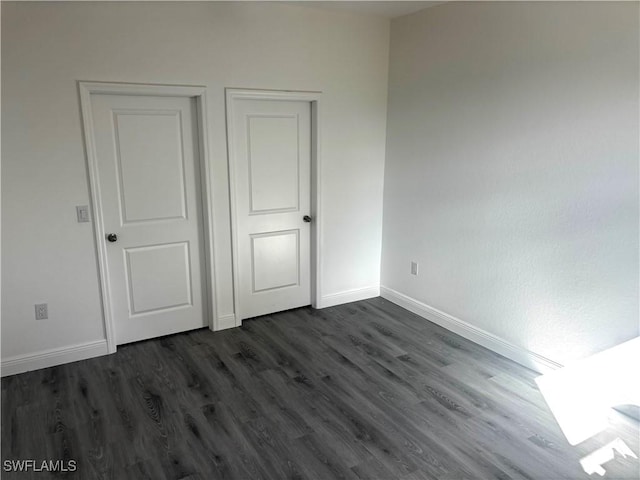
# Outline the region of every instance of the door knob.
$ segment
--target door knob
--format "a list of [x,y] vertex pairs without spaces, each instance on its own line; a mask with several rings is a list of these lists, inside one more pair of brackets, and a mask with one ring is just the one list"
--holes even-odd
[[108,233],[106,237],[109,242],[116,242],[118,237],[117,238],[117,234],[113,233]]
[[307,223],[309,223],[313,220],[312,219],[309,215],[305,215],[303,218],[303,221]]

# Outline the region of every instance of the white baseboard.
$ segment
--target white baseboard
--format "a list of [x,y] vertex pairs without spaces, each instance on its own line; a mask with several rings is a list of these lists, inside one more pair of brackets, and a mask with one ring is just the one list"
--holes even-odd
[[236,317],[233,313],[231,314],[219,315],[217,319],[217,326],[216,331],[223,330],[231,328],[235,328],[239,324],[236,324]]
[[382,286],[380,289],[382,297],[440,326],[506,357],[538,372],[544,373],[561,368],[561,364],[514,344],[428,305],[387,287]]
[[[561,364],[514,344],[428,305],[387,287],[372,286],[340,292],[323,296],[316,307],[323,308],[380,296],[440,326],[521,364],[542,373],[561,368]],[[91,358],[108,354],[106,339],[57,349],[46,350],[33,354],[10,357],[1,361],[1,375],[6,376]],[[234,313],[218,316],[218,330],[237,327]]]
[[106,340],[91,342],[38,352],[34,354],[22,355],[6,358],[1,361],[1,375],[6,376],[54,366],[109,354]]
[[324,308],[333,306],[357,301],[380,296],[380,286],[371,286],[367,287],[359,288],[322,296],[320,300],[316,305],[316,308]]

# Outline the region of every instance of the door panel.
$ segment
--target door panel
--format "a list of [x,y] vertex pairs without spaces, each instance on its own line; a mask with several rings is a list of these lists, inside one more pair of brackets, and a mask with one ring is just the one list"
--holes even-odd
[[233,142],[233,167],[235,171],[236,231],[238,278],[239,317],[243,319],[310,304],[310,224],[303,221],[303,217],[310,214],[311,114],[310,101],[234,99],[230,142]]
[[251,249],[253,293],[282,288],[300,285],[299,244],[300,230],[264,233],[251,235],[252,248]]
[[107,265],[111,296],[111,307],[114,320],[116,343],[121,344],[206,326],[206,315],[202,289],[204,270],[201,266],[203,258],[202,224],[196,111],[193,101],[186,97],[168,97],[92,94],[91,99],[100,191],[105,232],[118,234],[116,243],[107,242]]
[[192,306],[190,263],[189,258],[189,246],[187,242],[125,249],[129,302],[131,315],[172,308]]
[[119,171],[118,183],[123,223],[161,219],[186,218],[185,205],[184,170],[182,151],[181,111],[114,111],[114,123],[117,167]]
[[261,214],[288,211],[297,211],[299,207],[299,154],[298,150],[299,122],[297,116],[264,116],[250,115],[248,119],[248,128],[247,135],[249,143],[248,147],[250,214]]

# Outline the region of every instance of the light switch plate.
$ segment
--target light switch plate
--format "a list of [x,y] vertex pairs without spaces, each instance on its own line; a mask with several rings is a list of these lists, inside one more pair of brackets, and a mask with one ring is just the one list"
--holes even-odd
[[86,204],[81,206],[76,206],[77,220],[78,223],[86,223],[90,221],[89,216],[89,208]]

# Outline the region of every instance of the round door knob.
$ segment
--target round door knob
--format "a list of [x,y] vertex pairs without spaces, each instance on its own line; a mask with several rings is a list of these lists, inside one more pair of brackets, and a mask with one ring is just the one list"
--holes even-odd
[[108,241],[114,243],[112,242],[116,242],[118,238],[116,233],[109,233],[106,238],[107,238]]
[[313,220],[312,219],[309,215],[305,215],[303,218],[303,221],[307,223],[309,223]]

